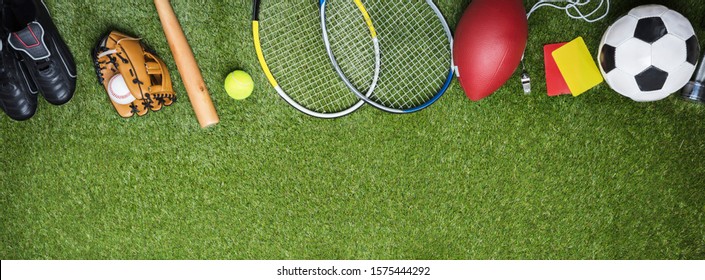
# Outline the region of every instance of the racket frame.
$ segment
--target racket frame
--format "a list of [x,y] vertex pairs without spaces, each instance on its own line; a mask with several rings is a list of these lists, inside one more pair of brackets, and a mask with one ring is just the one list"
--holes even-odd
[[[327,33],[326,11],[324,2],[327,0],[321,0],[322,3],[320,11],[321,15],[321,24],[323,33],[324,41],[328,55],[334,68],[340,77],[352,92],[365,102],[380,110],[391,113],[402,114],[412,113],[420,111],[430,106],[440,99],[448,89],[452,81],[455,71],[455,66],[453,58],[453,38],[452,33],[442,13],[432,0],[426,0],[426,2],[435,13],[442,25],[449,42],[450,58],[449,72],[443,85],[439,91],[429,100],[422,104],[413,108],[404,109],[390,108],[375,101],[370,98],[374,93],[363,94],[351,83],[342,70],[331,48]],[[367,22],[374,35],[376,54],[376,78],[379,74],[381,61],[381,52],[375,28],[373,24],[372,19],[363,3],[359,0],[354,0],[356,4],[366,17]],[[394,0],[379,0],[382,1],[396,1]]]
[[[343,111],[326,113],[318,112],[307,108],[289,96],[279,83],[270,68],[265,57],[261,42],[260,31],[260,10],[262,0],[253,0],[252,23],[252,29],[254,45],[258,60],[261,67],[269,82],[281,98],[285,100],[289,104],[301,112],[310,116],[325,119],[329,119],[342,117],[354,112],[366,103],[362,100],[361,100]],[[279,0],[266,0],[269,1],[281,1]]]

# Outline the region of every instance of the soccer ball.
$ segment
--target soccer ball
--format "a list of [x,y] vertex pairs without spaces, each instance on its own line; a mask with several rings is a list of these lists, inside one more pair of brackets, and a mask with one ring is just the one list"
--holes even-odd
[[642,102],[657,101],[665,98],[677,91],[688,83],[695,70],[700,52],[698,41],[690,21],[677,12],[660,5],[644,5],[633,9],[609,27],[602,39],[598,56],[600,69],[610,87],[619,93],[636,101]]

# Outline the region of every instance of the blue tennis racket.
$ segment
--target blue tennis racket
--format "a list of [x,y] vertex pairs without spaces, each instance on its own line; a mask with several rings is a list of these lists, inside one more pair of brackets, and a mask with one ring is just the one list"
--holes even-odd
[[[453,39],[449,26],[437,6],[430,0],[423,1],[379,0],[326,0],[321,6],[321,22],[327,54],[334,68],[347,87],[359,98],[379,109],[392,113],[413,113],[428,107],[436,102],[447,90],[452,80],[455,69],[452,56]],[[339,12],[335,5],[339,2],[354,2],[364,16],[375,39],[375,58],[376,68],[357,69],[349,57],[356,51],[350,49],[351,38],[350,31],[346,33],[335,29],[336,21],[331,15]],[[379,77],[369,95],[369,88],[363,87],[351,77],[358,75],[356,71],[370,71],[371,75]]]

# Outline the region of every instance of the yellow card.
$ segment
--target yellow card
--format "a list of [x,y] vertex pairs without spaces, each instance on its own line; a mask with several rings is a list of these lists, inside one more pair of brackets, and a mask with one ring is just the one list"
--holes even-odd
[[604,79],[582,37],[579,37],[551,53],[557,64],[560,71],[573,95],[577,96],[602,83]]

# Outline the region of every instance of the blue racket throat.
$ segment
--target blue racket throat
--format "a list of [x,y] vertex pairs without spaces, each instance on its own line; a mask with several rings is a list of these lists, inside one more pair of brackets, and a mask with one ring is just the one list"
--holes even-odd
[[406,110],[402,113],[414,113],[422,110],[429,107],[429,106],[433,104],[441,98],[449,88],[455,74],[455,70],[451,70],[444,84],[442,89],[440,90],[438,95],[434,96],[434,98],[430,100],[416,108],[412,109]]

